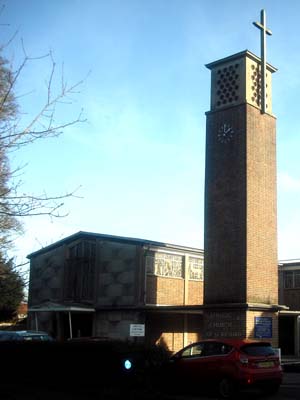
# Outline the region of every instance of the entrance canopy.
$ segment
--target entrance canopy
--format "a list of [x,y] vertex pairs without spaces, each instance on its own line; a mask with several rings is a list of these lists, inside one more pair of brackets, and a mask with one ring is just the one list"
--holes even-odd
[[95,312],[95,308],[84,305],[78,304],[74,304],[74,303],[69,305],[67,304],[62,304],[49,301],[33,306],[28,309],[28,312],[85,312]]
[[33,306],[28,309],[28,312],[33,312],[35,316],[35,329],[38,330],[38,312],[53,312],[58,313],[56,312],[68,313],[70,338],[73,338],[72,331],[72,313],[95,313],[95,308],[80,304],[72,303],[74,304],[64,304],[48,301],[37,305]]

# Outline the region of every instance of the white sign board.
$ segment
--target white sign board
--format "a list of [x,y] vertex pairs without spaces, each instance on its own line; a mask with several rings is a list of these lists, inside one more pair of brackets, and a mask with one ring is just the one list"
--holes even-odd
[[274,353],[279,357],[280,365],[281,363],[281,348],[274,348],[272,349],[276,352]]
[[145,336],[145,324],[130,324],[130,336]]

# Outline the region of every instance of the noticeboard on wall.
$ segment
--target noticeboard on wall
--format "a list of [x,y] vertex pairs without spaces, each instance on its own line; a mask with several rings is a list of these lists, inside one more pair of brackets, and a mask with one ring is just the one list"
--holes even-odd
[[266,338],[271,339],[272,337],[272,317],[255,317],[255,330],[254,334],[255,338]]
[[141,336],[145,336],[145,325],[143,324],[130,324],[130,336],[136,336],[134,337]]

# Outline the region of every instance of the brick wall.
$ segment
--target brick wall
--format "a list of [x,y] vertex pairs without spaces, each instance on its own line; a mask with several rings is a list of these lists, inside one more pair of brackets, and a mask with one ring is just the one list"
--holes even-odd
[[188,284],[188,304],[191,305],[199,305],[203,304],[203,281],[189,281]]
[[[186,345],[201,339],[202,323],[202,319],[201,315],[189,315],[185,317],[184,314],[163,314],[165,313],[157,314],[153,313],[146,316],[146,341],[149,343],[153,343],[160,344],[172,352],[178,351]],[[152,327],[148,330],[147,327]]]
[[204,329],[203,336],[206,338],[246,338],[246,311],[242,309],[229,309],[215,308],[213,309],[204,309]]
[[[246,298],[245,266],[246,262],[246,113],[245,104],[216,112],[207,114],[206,153],[205,182],[205,223],[204,246],[205,250],[204,289],[204,299],[205,304],[245,302]],[[218,137],[219,128],[225,123],[231,125],[234,130],[234,135],[231,141],[227,143],[220,141]]]
[[277,252],[277,234],[276,185],[276,143],[275,118],[267,114],[261,115],[260,110],[248,105],[247,110],[247,222],[247,302],[254,303],[278,304],[278,275]]
[[186,345],[191,343],[196,342],[202,339],[203,329],[203,316],[201,315],[187,315],[187,341]]
[[[146,304],[175,305],[198,305],[203,304],[203,281],[188,281],[188,286],[189,287],[185,288],[185,283],[184,279],[180,278],[171,278],[163,277],[152,275],[147,275],[147,283],[146,300]],[[186,289],[188,291],[187,296],[187,300],[185,304],[185,297],[184,292]]]
[[[276,155],[275,118],[266,114],[262,116],[259,109],[247,104],[220,111],[207,113],[205,197],[205,245],[204,303],[208,304],[250,302],[273,304],[278,302],[276,211]],[[234,132],[232,140],[227,143],[219,142],[217,133],[224,122],[233,126]]]
[[184,279],[180,278],[173,278],[163,277],[151,275],[147,275],[146,303],[149,304],[172,305],[184,305]]

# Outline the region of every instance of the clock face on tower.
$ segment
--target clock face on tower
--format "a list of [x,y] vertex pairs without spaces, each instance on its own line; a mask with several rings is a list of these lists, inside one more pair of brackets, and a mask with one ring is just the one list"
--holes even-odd
[[227,143],[231,141],[234,135],[234,131],[232,126],[230,124],[226,123],[222,123],[218,130],[217,134],[217,138],[219,142],[223,143]]

